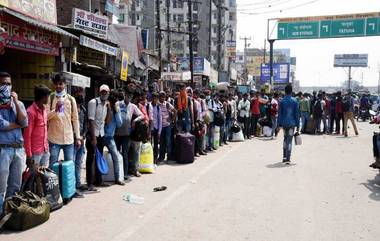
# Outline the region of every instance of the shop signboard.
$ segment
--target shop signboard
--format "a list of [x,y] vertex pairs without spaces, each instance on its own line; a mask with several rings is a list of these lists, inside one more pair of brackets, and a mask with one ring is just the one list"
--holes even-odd
[[85,63],[91,65],[95,65],[101,67],[105,67],[106,63],[106,58],[104,53],[85,47],[80,47],[82,48],[78,48],[77,55],[77,61],[81,63]]
[[334,60],[334,67],[368,67],[368,54],[338,54],[340,55],[335,55]]
[[191,79],[191,73],[188,71],[184,71],[186,72],[163,72],[161,78],[162,76],[162,80],[167,81],[187,81]]
[[236,41],[234,40],[228,40],[227,39],[226,44],[227,57],[236,57]]
[[114,47],[111,46],[96,40],[95,40],[83,35],[80,35],[80,45],[96,50],[107,54],[109,55],[116,56],[118,52],[118,48]]
[[121,68],[120,79],[124,81],[127,81],[128,73],[128,68],[129,56],[128,52],[124,51],[123,50],[122,55]]
[[[273,83],[278,84],[280,84],[289,83],[290,75],[290,64],[288,63],[282,63],[280,64],[273,64]],[[263,64],[261,67],[261,83],[266,83],[270,82],[270,65],[268,64]]]
[[19,12],[36,19],[53,24],[57,24],[57,19],[56,0],[35,0],[31,1],[31,0],[27,1],[23,0],[0,0],[0,5],[1,5]]
[[[210,64],[205,58],[201,57],[195,57],[193,63],[193,68],[194,74],[198,74],[208,76],[210,75]],[[189,71],[190,69],[190,63],[189,58],[183,57],[181,58],[177,58],[177,63],[179,67],[178,69],[182,71]]]
[[6,48],[9,48],[32,52],[41,54],[59,56],[59,36],[56,34],[49,31],[44,30],[35,26],[26,24],[23,21],[11,16],[6,15],[2,15],[0,18],[0,26],[6,31],[3,35]]
[[97,37],[105,39],[107,38],[108,22],[108,18],[107,16],[103,16],[93,13],[80,9],[74,8],[73,11],[73,18],[72,22],[75,29],[79,29],[85,32],[93,35]]

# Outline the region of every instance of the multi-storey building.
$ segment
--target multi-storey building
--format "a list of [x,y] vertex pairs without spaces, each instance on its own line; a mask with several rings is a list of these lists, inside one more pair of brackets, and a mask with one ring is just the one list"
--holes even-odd
[[[194,56],[204,57],[208,59],[214,68],[218,70],[218,58],[220,58],[220,71],[228,71],[229,66],[234,63],[234,57],[229,58],[226,49],[226,41],[236,41],[236,27],[237,23],[236,14],[236,0],[205,0],[203,1],[192,1],[192,10],[193,32],[196,33],[193,39],[193,50]],[[172,30],[182,32],[188,32],[189,29],[188,24],[189,17],[188,12],[188,2],[181,0],[162,0],[158,1],[152,0],[136,0],[127,4],[120,4],[119,22],[124,24],[133,25],[149,30],[148,50],[157,50],[158,45],[156,31],[156,2],[160,2],[160,24],[162,30]],[[161,45],[163,61],[167,61],[174,57],[189,57],[189,35],[186,34],[163,31],[161,33],[162,40]],[[219,28],[221,28],[221,39],[218,38]],[[218,11],[221,11],[221,21],[219,21]],[[218,56],[218,45],[221,44],[220,53]]]

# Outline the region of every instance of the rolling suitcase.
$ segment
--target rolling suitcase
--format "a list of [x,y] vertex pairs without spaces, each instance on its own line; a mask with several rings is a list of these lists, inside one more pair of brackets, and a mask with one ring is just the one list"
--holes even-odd
[[60,162],[54,163],[53,168],[54,172],[57,173],[59,181],[59,185],[62,198],[63,198],[63,201],[66,205],[69,201],[70,202],[76,191],[76,186],[75,188],[76,183],[75,174],[75,166],[74,161],[67,161],[63,162]]
[[306,129],[305,128],[305,133],[310,134],[315,134],[316,132],[316,122],[314,118],[310,118],[307,122]]
[[194,162],[195,148],[195,136],[189,133],[180,133],[182,134],[177,134],[175,141],[176,151],[176,162],[182,164],[192,163]]

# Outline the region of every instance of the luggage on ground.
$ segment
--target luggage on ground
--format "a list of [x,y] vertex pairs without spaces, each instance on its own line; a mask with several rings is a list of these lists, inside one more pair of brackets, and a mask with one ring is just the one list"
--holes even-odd
[[58,209],[62,207],[63,206],[63,202],[62,197],[60,192],[59,179],[58,177],[51,169],[47,168],[42,168],[44,169],[40,169],[40,175],[39,175],[41,180],[43,191],[43,195],[46,199],[50,205],[50,211],[53,211]]
[[139,172],[142,173],[153,173],[155,172],[154,159],[153,154],[153,150],[152,146],[148,141],[147,143],[143,143],[141,147],[141,151],[139,163]]
[[185,164],[188,163],[192,163],[194,162],[195,148],[195,136],[189,133],[179,133],[181,134],[177,134],[175,141],[176,150],[176,159],[177,163]]
[[316,130],[316,122],[314,118],[310,118],[307,122],[307,123],[305,131],[308,134],[315,134]]
[[264,126],[263,129],[263,135],[266,137],[271,137],[272,135],[272,128],[268,126]]
[[[103,181],[108,182],[113,182],[117,181],[115,177],[114,166],[112,158],[112,155],[107,151],[106,150],[103,154],[105,160],[107,161],[109,169],[108,174],[104,175],[103,176]],[[120,153],[116,153],[118,154],[119,162],[119,172],[120,180],[118,181],[124,181],[124,177],[123,158],[121,154]]]
[[32,228],[41,224],[45,222],[49,219],[50,213],[50,206],[48,202],[45,198],[41,198],[37,195],[30,191],[18,193],[12,197],[7,198],[4,202],[4,216],[0,223],[0,229],[3,225],[8,229],[18,231],[23,231]]
[[215,149],[218,149],[220,144],[220,128],[219,126],[215,126],[214,131],[214,141],[213,145]]
[[232,141],[235,142],[243,142],[244,140],[244,135],[242,130],[240,130],[240,131],[236,133],[232,133]]
[[67,161],[63,162],[58,162],[53,165],[53,169],[55,173],[57,173],[59,180],[59,184],[60,190],[63,200],[65,204],[69,202],[72,198],[74,195],[76,191],[75,184],[76,183],[75,176],[75,165],[73,161]]
[[295,145],[302,145],[302,139],[300,134],[298,133],[297,132],[294,136],[295,141]]

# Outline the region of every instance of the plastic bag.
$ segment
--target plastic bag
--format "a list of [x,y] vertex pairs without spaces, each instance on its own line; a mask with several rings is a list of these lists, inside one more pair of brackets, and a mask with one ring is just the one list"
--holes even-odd
[[154,173],[155,171],[154,160],[153,153],[153,149],[151,144],[149,143],[143,143],[141,147],[141,151],[139,163],[139,172],[144,173]]

